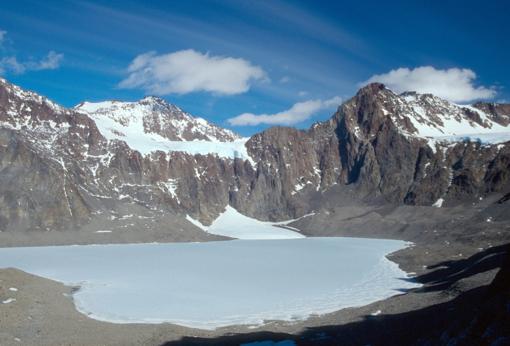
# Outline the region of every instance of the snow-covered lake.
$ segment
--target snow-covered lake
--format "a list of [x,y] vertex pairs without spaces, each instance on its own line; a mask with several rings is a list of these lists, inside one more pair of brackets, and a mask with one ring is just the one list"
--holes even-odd
[[12,267],[71,285],[82,286],[73,296],[77,309],[95,319],[123,323],[143,322],[148,323],[169,322],[186,326],[209,329],[236,324],[259,324],[266,320],[290,320],[303,319],[312,314],[321,314],[348,307],[365,305],[391,296],[418,285],[406,279],[406,274],[384,256],[406,246],[404,241],[352,238],[304,238],[271,240],[240,240],[200,243],[103,245],[9,248],[0,248],[0,268]]

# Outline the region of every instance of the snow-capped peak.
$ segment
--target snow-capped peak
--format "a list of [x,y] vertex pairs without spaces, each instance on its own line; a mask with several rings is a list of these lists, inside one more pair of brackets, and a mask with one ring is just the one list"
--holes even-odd
[[[20,103],[33,103],[34,105],[38,105],[47,107],[58,113],[64,113],[68,112],[68,110],[45,97],[31,91],[25,90],[21,88],[16,85],[10,83],[4,79],[0,77],[0,87],[9,95],[11,106],[14,103],[22,104]],[[13,102],[16,100],[18,102]]]
[[[144,133],[154,133],[173,141],[184,141],[201,140],[217,142],[229,142],[241,139],[238,135],[229,130],[221,128],[208,122],[204,118],[195,117],[160,98],[149,96],[135,102],[108,101],[98,102],[84,102],[76,106],[75,110],[86,113],[94,118],[103,135],[108,136],[108,131],[114,134],[127,132],[131,126]],[[106,122],[108,127],[100,126]]]
[[194,117],[177,107],[157,97],[149,96],[135,102],[107,101],[93,103],[89,102],[84,102],[74,107],[76,111],[88,114],[95,122],[102,135],[109,140],[120,140],[126,142],[131,149],[136,150],[143,154],[147,154],[158,150],[166,152],[175,151],[204,155],[211,154],[233,159],[240,158],[255,164],[248,154],[245,144],[247,139],[241,137],[229,130],[221,128],[208,122],[204,118]]
[[461,135],[473,133],[480,133],[508,131],[508,128],[497,123],[490,119],[490,117],[482,111],[474,107],[454,104],[430,94],[406,93],[402,95],[409,107],[408,116],[416,129],[419,136],[432,137],[451,135]]
[[466,105],[459,105],[430,94],[422,94],[415,92],[407,92],[397,95],[387,88],[379,95],[383,105],[383,113],[391,117],[394,124],[405,134],[409,136],[427,139],[433,148],[436,142],[451,142],[462,141],[466,139],[490,143],[497,143],[510,140],[510,128],[507,123],[500,122],[494,115],[485,112],[477,107]]
[[149,96],[146,96],[138,102],[143,103],[153,104],[168,105],[172,105],[168,103],[163,99],[159,97],[155,96],[147,95]]

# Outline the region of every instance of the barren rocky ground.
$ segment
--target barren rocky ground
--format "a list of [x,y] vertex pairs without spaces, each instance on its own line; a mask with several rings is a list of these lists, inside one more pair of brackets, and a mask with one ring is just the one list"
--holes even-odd
[[[489,288],[504,261],[510,241],[508,204],[499,194],[480,201],[451,208],[414,207],[342,207],[320,212],[295,224],[309,236],[354,236],[402,239],[412,241],[414,245],[391,255],[390,259],[399,264],[404,270],[415,273],[415,278],[424,286],[360,308],[351,308],[293,323],[277,321],[270,321],[262,327],[233,326],[212,331],[192,329],[169,324],[150,325],[138,324],[115,324],[96,321],[76,311],[72,301],[73,288],[14,269],[0,269],[0,300],[17,299],[1,306],[1,320],[0,345],[171,345],[175,344],[200,345],[204,344],[237,345],[244,342],[270,340],[294,340],[298,345],[317,344],[329,345],[392,344],[446,343],[454,339],[461,344],[478,344],[493,341],[487,328],[496,328],[493,334],[502,339],[506,334],[500,325],[492,325],[493,319],[484,315],[486,320],[485,330],[470,335],[469,324],[483,312],[485,304],[492,304],[490,300],[506,299],[500,291],[509,291],[505,283],[497,293],[488,293]],[[499,323],[509,323],[504,311]],[[11,286],[17,288],[16,292],[10,291]],[[143,239],[148,242],[150,235]]]

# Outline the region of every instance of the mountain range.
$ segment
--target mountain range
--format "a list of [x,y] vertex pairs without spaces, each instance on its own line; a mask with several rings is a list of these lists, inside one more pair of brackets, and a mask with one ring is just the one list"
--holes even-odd
[[273,127],[247,138],[192,115],[160,98],[147,97],[135,102],[106,101],[97,103],[83,102],[73,108],[65,108],[44,97],[0,79],[0,230],[4,232],[37,233],[86,229],[131,229],[139,232],[155,228],[185,240],[191,234],[201,234],[200,225],[208,225],[229,206],[250,217],[272,221],[294,219],[308,214],[325,212],[330,206],[354,204],[379,205],[385,204],[426,206],[445,208],[482,199],[494,193],[503,194],[510,192],[510,104],[478,103],[471,105],[457,105],[433,95],[410,92],[397,94],[377,82],[363,87],[352,98],[341,104],[329,120],[316,123],[306,130],[284,127]]

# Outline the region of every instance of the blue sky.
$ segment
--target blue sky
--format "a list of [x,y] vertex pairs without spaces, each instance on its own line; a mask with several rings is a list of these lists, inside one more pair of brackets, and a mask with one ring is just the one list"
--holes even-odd
[[[84,100],[97,101],[108,99],[133,100],[155,93],[190,112],[247,136],[273,124],[308,127],[312,122],[328,118],[334,111],[336,103],[351,97],[365,80],[382,80],[397,90],[411,87],[432,92],[441,83],[447,86],[436,93],[457,102],[468,102],[480,98],[497,101],[510,100],[510,67],[510,27],[507,23],[510,6],[508,1],[463,1],[462,6],[456,1],[367,1],[363,2],[317,1],[167,1],[136,2],[132,1],[90,2],[64,1],[18,1],[3,2],[0,14],[0,72],[7,79],[21,86],[38,92],[66,106],[72,106]],[[162,72],[149,75],[135,73],[143,70],[128,69],[136,57],[149,52],[153,54],[143,59],[143,66]],[[195,64],[185,64],[195,59],[206,66],[197,72]],[[191,78],[194,85],[186,85]],[[234,118],[245,112],[245,117]]]

